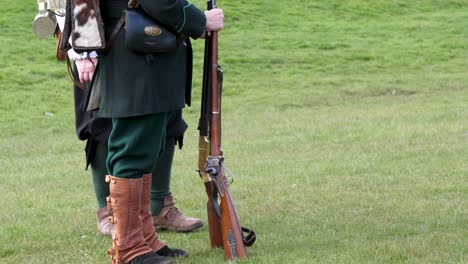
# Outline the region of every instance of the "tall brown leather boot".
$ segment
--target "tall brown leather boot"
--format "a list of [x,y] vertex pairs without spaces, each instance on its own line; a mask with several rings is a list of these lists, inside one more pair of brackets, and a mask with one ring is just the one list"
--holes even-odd
[[112,176],[108,176],[107,179],[110,183],[110,195],[107,199],[108,205],[108,210],[113,213],[109,220],[115,225],[112,232],[113,248],[107,252],[111,255],[113,264],[128,263],[134,264],[138,263],[145,264],[153,264],[158,263],[163,264],[170,264],[172,261],[153,252],[153,249],[147,244],[142,231],[142,223],[140,218],[141,198],[143,183],[143,178],[131,179],[119,178]]
[[178,257],[186,256],[189,254],[182,250],[174,248],[170,248],[164,244],[161,240],[158,239],[158,235],[156,232],[152,216],[150,210],[150,194],[152,186],[152,174],[143,174],[143,184],[141,202],[140,218],[142,222],[143,230],[143,235],[145,239],[151,248],[153,248],[156,253],[163,256]]

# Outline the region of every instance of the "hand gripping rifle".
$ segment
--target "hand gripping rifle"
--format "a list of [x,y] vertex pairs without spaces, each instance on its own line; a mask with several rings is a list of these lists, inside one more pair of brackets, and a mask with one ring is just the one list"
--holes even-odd
[[[224,159],[221,147],[221,106],[222,84],[223,72],[221,67],[218,63],[218,36],[217,32],[211,32],[211,36],[206,35],[205,46],[203,81],[200,119],[198,128],[200,132],[199,143],[199,151],[198,170],[201,178],[203,179],[208,198],[207,206],[210,240],[212,248],[223,247],[226,260],[227,259],[243,258],[247,256],[247,251],[246,247],[250,246],[256,241],[255,233],[247,228],[241,227],[231,195],[223,165]],[[216,0],[207,0],[208,10],[216,8]],[[243,232],[248,233],[245,237]]]

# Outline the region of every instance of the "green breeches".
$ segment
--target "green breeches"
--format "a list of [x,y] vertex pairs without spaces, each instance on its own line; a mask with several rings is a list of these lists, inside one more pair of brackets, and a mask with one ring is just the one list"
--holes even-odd
[[112,118],[112,130],[109,137],[108,144],[108,152],[106,164],[109,174],[121,178],[140,178],[145,174],[151,172],[160,154],[164,147],[165,139],[165,131],[168,113],[160,113],[156,114],[126,118]]

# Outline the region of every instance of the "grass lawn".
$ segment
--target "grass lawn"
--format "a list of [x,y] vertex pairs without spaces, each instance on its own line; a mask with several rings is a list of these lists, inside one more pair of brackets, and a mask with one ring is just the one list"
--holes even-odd
[[[468,263],[468,0],[419,0],[331,1],[279,0],[227,1],[219,0],[217,4],[225,10],[226,28],[220,34],[220,61],[225,71],[223,101],[223,147],[226,165],[236,175],[231,190],[242,224],[256,231],[258,240],[249,250],[249,258],[240,263]],[[112,239],[96,235],[95,203],[90,173],[84,170],[84,143],[77,140],[74,132],[73,91],[64,63],[54,61],[54,39],[38,39],[31,33],[31,24],[37,12],[36,1],[28,0],[0,5],[0,159],[0,263],[109,263],[106,253]],[[184,116],[190,126],[186,134],[184,149],[176,152],[173,171],[172,189],[180,209],[188,215],[206,220],[204,185],[195,171],[197,164],[198,120],[203,50],[203,41],[194,41],[194,106],[184,109]],[[223,251],[209,249],[208,229],[204,227],[199,232],[184,234],[161,232],[160,237],[170,245],[188,250],[191,256],[176,263],[223,263]],[[204,1],[196,0],[194,4],[204,8]]]

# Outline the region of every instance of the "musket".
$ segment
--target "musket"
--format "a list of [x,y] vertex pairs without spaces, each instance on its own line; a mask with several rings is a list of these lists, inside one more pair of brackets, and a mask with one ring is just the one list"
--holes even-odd
[[[249,229],[241,227],[237,213],[231,194],[229,186],[224,170],[224,160],[223,153],[221,149],[221,104],[223,73],[221,66],[218,63],[218,32],[211,32],[210,36],[206,35],[205,48],[205,53],[201,110],[199,125],[200,134],[199,141],[199,157],[198,166],[200,175],[203,179],[208,197],[207,208],[211,247],[223,247],[225,258],[230,259],[243,258],[247,256],[247,247],[251,245],[255,242],[255,233]],[[216,0],[207,0],[208,10],[216,8]],[[243,232],[248,232],[247,236],[243,236]]]
[[[205,39],[204,64],[203,75],[202,92],[200,116],[198,127],[199,133],[199,147],[198,170],[200,176],[204,182],[206,192],[208,197],[207,206],[208,223],[211,247],[213,248],[222,247],[220,212],[218,200],[218,194],[215,188],[214,181],[205,170],[205,168],[210,152],[209,132],[211,103],[211,87],[210,83],[211,71],[211,55],[212,43],[211,38],[207,36]],[[210,2],[208,0],[208,9],[211,9]]]

